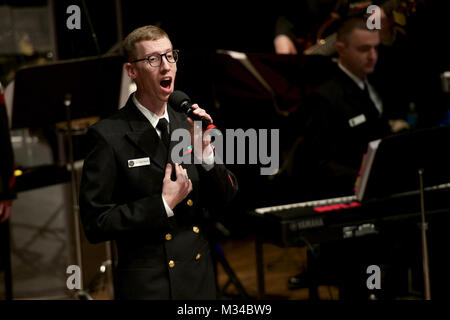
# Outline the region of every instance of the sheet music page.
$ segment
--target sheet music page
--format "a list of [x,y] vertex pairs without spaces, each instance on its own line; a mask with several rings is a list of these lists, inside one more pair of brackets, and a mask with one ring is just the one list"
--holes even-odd
[[358,177],[357,177],[354,188],[356,196],[359,201],[362,201],[367,184],[369,177],[372,165],[375,157],[376,151],[382,139],[380,139],[369,142],[368,147],[367,153],[363,157]]

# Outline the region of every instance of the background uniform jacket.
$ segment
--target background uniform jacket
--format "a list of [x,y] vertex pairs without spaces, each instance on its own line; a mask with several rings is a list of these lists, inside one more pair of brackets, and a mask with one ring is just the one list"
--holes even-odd
[[13,189],[14,179],[13,171],[14,167],[14,157],[10,137],[6,107],[2,102],[2,98],[0,96],[0,148],[1,152],[0,161],[0,200],[4,200],[11,199],[15,198],[15,194]]
[[[363,154],[367,151],[368,142],[384,137],[390,133],[390,128],[387,120],[384,115],[379,113],[374,104],[348,75],[336,67],[335,75],[314,90],[309,99],[306,113],[304,157],[309,159],[305,166],[311,175],[308,179],[314,198],[339,196],[352,194],[355,181],[360,168]],[[365,120],[351,123],[351,119],[361,119],[362,115]]]
[[[14,189],[14,185],[15,177],[13,173],[14,169],[14,155],[10,137],[6,107],[4,104],[2,93],[0,93],[0,200],[10,200],[15,198],[16,196]],[[9,218],[8,220],[0,224],[0,270],[10,270],[11,266],[10,259],[10,233]]]
[[[168,217],[162,200],[162,183],[165,173],[167,149],[148,120],[137,108],[130,97],[125,107],[112,116],[92,126],[88,131],[89,138],[94,144],[84,163],[80,194],[80,212],[85,233],[89,241],[94,243],[102,241],[116,240],[118,252],[118,265],[116,277],[116,297],[126,299],[214,299],[216,295],[214,270],[209,251],[209,246],[202,223],[202,208],[222,207],[233,198],[237,190],[235,177],[222,165],[217,164],[209,171],[204,170],[201,165],[183,164],[193,185],[193,191],[180,203],[174,209],[174,217]],[[168,106],[171,133],[178,128],[190,128],[185,115],[175,112]],[[140,166],[131,166],[129,160],[150,157],[150,165]],[[177,143],[172,141],[170,149]]]

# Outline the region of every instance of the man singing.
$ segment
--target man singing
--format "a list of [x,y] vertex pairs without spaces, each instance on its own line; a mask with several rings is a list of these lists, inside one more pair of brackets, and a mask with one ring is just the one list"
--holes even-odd
[[[237,191],[237,183],[233,174],[220,164],[215,164],[211,146],[207,142],[201,146],[208,150],[196,150],[190,155],[204,158],[185,164],[173,163],[169,152],[177,142],[170,140],[170,133],[179,128],[192,130],[194,121],[182,114],[175,112],[168,103],[168,98],[173,91],[177,69],[178,51],[173,49],[172,44],[166,32],[156,26],[145,26],[132,31],[123,42],[127,59],[126,68],[129,77],[136,82],[137,91],[129,97],[126,105],[114,115],[92,126],[87,134],[93,145],[84,163],[80,194],[80,212],[85,233],[89,241],[94,243],[112,240],[116,241],[118,252],[118,266],[116,274],[116,297],[122,299],[216,299],[215,277],[209,246],[202,223],[203,208],[222,207],[232,199]],[[196,115],[204,117],[212,122],[211,117],[202,109],[194,105]]]

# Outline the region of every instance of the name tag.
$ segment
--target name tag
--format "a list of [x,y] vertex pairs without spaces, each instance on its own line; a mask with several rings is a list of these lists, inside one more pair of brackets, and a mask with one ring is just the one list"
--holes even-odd
[[144,166],[150,165],[150,158],[148,157],[144,158],[134,159],[128,160],[128,167],[131,168],[135,167]]
[[366,122],[366,118],[364,114],[361,114],[353,118],[349,119],[349,123],[350,127],[354,127],[359,125],[365,122]]

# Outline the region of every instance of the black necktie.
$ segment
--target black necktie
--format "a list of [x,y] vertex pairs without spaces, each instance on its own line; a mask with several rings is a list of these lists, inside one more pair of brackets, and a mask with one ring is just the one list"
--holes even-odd
[[169,129],[169,125],[168,121],[164,118],[160,118],[158,123],[156,127],[161,131],[161,139],[164,144],[165,145],[167,150],[169,150],[170,138]]
[[364,81],[364,86],[363,91],[366,97],[371,101],[373,100],[371,99],[368,86],[369,86],[367,81]]
[[364,81],[364,87],[363,91],[365,96],[368,100],[368,101],[371,105],[374,108],[371,108],[371,111],[376,112],[377,115],[381,114],[380,113],[378,109],[372,99],[370,95],[369,89],[369,85],[367,81]]

